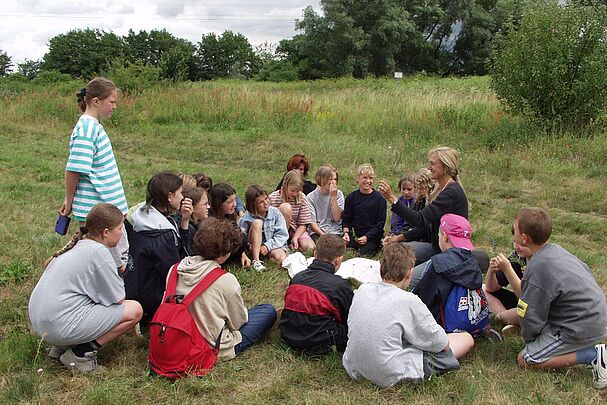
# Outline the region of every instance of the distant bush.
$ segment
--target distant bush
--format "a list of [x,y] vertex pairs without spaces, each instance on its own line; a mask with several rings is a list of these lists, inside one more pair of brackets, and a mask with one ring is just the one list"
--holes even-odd
[[69,74],[61,73],[55,70],[46,70],[40,72],[33,80],[32,78],[32,83],[41,85],[48,84],[66,82],[74,80]]
[[257,80],[262,81],[281,82],[294,81],[298,79],[298,74],[297,70],[289,60],[269,60],[266,64],[259,72],[256,77]]
[[513,27],[503,39],[493,57],[492,88],[511,111],[531,117],[545,126],[558,131],[589,125],[601,115],[607,104],[607,12],[605,6],[558,5],[556,1],[542,1],[525,10],[518,28]]
[[121,60],[116,59],[108,70],[107,75],[121,90],[127,93],[138,93],[159,83],[161,78],[161,68],[146,64],[141,61],[133,62],[135,63],[127,62],[125,65]]

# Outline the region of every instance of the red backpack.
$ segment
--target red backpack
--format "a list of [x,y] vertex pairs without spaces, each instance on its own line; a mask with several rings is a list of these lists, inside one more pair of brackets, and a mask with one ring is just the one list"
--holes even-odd
[[213,349],[200,332],[188,308],[193,301],[214,282],[226,272],[217,267],[204,277],[185,297],[175,295],[178,275],[177,269],[178,263],[171,268],[166,290],[162,301],[152,320],[150,328],[150,340],[148,361],[151,371],[157,374],[171,379],[175,379],[187,376],[203,376],[209,373],[216,363],[220,345],[221,332]]

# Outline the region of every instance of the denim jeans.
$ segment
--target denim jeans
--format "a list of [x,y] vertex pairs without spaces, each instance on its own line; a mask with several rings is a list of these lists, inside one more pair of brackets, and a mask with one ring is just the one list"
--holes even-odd
[[441,252],[439,251],[435,251],[431,243],[427,242],[411,241],[413,242],[403,242],[403,245],[408,246],[414,249],[416,259],[415,264],[416,266],[426,262],[434,255]]
[[235,353],[237,355],[241,353],[259,341],[269,329],[271,329],[276,320],[277,316],[275,308],[270,304],[260,304],[248,309],[248,320],[239,330],[242,337],[242,341],[234,347]]

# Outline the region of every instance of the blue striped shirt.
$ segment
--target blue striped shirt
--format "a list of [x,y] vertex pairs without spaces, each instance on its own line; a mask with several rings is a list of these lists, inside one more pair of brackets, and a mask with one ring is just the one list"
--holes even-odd
[[101,202],[111,203],[120,209],[125,214],[129,211],[121,179],[114,156],[110,139],[101,124],[92,116],[82,115],[72,132],[69,144],[69,155],[66,167],[66,171],[74,172],[80,175],[72,205],[72,212],[76,220],[84,221],[91,208]]

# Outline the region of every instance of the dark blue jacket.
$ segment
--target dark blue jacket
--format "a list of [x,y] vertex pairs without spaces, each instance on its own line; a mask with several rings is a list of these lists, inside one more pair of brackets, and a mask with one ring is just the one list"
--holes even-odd
[[412,292],[417,295],[428,308],[438,323],[443,326],[443,321],[441,317],[441,308],[443,308],[449,294],[454,285],[458,284],[468,289],[477,289],[482,287],[482,274],[479,266],[471,251],[459,248],[452,248],[433,256],[429,262],[422,278],[415,287]]

